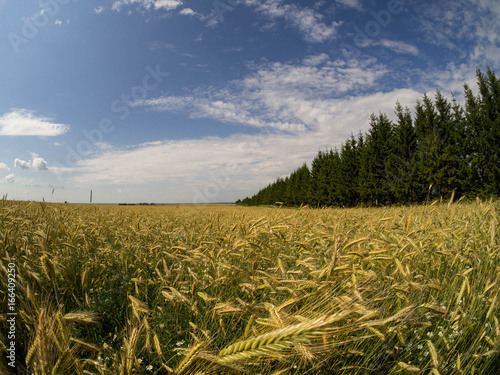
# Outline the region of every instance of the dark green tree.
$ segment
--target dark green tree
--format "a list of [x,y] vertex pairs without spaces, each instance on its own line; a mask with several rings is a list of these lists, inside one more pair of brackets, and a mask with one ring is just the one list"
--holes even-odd
[[394,134],[392,151],[389,155],[388,160],[388,175],[390,188],[396,202],[405,204],[412,203],[418,200],[413,181],[415,172],[414,168],[417,145],[417,138],[411,114],[409,108],[403,108],[399,102],[396,102],[395,113],[398,118],[393,130]]
[[371,115],[370,120],[370,127],[363,150],[362,156],[364,169],[361,174],[363,180],[363,184],[361,189],[363,201],[370,205],[389,204],[393,203],[393,195],[390,188],[389,181],[390,181],[388,170],[389,156],[393,151],[393,139],[394,135],[392,123],[385,114],[380,113],[379,116]]
[[437,137],[436,128],[437,114],[433,102],[426,93],[421,101],[417,101],[415,122],[415,129],[417,136],[417,152],[415,160],[414,187],[419,201],[423,201],[426,197],[432,199],[436,196],[436,188],[433,184],[433,174],[435,166],[433,158],[437,152],[437,145],[438,141]]
[[436,190],[436,193],[439,198],[449,198],[453,191],[460,187],[462,183],[459,179],[459,146],[458,139],[463,130],[460,129],[461,123],[455,121],[454,114],[452,110],[452,106],[440,91],[436,91],[435,100],[436,115],[435,128],[433,129],[435,144],[432,156],[432,162],[431,181]]
[[341,148],[340,155],[337,162],[340,166],[336,190],[337,205],[348,206],[356,206],[359,202],[359,184],[360,162],[360,150],[358,147],[358,141],[352,134],[351,137],[345,141]]
[[310,173],[309,169],[305,163],[304,163],[302,167],[293,172],[288,178],[285,178],[285,186],[286,184],[285,195],[283,201],[286,205],[293,206],[297,206],[304,205],[308,203],[308,195],[310,180]]
[[315,158],[313,159],[311,168],[310,177],[310,188],[308,193],[309,197],[308,201],[311,205],[316,206],[325,206],[325,197],[328,197],[330,178],[329,179],[328,156],[329,152],[320,150]]
[[454,188],[456,193],[456,198],[459,198],[465,195],[471,189],[470,172],[470,162],[471,144],[470,146],[471,137],[465,114],[464,108],[459,104],[453,95],[452,113],[453,131],[451,140],[453,144],[455,157],[456,179]]
[[488,66],[487,71],[487,75],[484,75],[479,69],[477,72],[478,83],[480,95],[480,105],[482,116],[482,122],[480,138],[478,139],[479,153],[481,154],[480,159],[484,163],[482,168],[483,182],[483,194],[500,196],[500,154],[499,150],[500,138],[500,82],[493,71]]
[[468,180],[468,190],[469,194],[478,195],[482,195],[485,176],[484,168],[486,164],[486,155],[481,150],[483,146],[484,142],[481,138],[484,131],[483,126],[480,98],[474,95],[471,88],[466,84],[464,86],[465,108],[464,113],[466,124],[466,151],[467,155],[466,160],[466,165]]

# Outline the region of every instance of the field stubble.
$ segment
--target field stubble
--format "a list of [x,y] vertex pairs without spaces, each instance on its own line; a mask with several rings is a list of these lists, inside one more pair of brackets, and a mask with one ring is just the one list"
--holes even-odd
[[0,296],[5,307],[7,302],[7,266],[14,263],[17,269],[16,300],[16,370],[7,364],[7,314],[0,315],[0,373],[53,374],[403,374],[500,374],[499,282],[500,278],[499,203],[493,202],[454,203],[402,208],[318,209],[245,208],[233,206],[179,206],[131,207],[52,204],[0,201]]

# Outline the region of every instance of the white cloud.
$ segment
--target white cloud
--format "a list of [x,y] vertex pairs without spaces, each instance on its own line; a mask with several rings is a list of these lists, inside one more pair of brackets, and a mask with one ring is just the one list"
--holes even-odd
[[54,22],[54,23],[59,26],[62,25],[62,21],[58,19]]
[[23,169],[30,169],[31,167],[31,163],[20,159],[16,158],[14,162],[14,167],[20,168]]
[[222,122],[246,125],[257,128],[272,128],[284,131],[295,132],[299,132],[304,130],[304,125],[300,123],[296,123],[285,121],[269,121],[264,117],[256,115],[251,112],[251,103],[234,103],[224,100],[217,100],[206,98],[184,97],[162,97],[155,99],[133,103],[134,106],[145,106],[157,111],[170,111],[175,112],[184,111],[188,111],[191,118],[211,118]]
[[312,66],[316,66],[321,64],[329,60],[329,56],[325,53],[320,53],[322,54],[308,56],[305,58],[303,60],[304,65]]
[[337,2],[344,6],[344,7],[357,9],[358,10],[363,10],[363,7],[360,1],[361,0],[337,0]]
[[20,168],[25,170],[33,168],[35,170],[48,170],[48,166],[46,161],[42,158],[38,157],[38,155],[34,154],[32,154],[32,160],[28,161],[23,160],[16,158],[14,161],[14,167]]
[[171,43],[167,43],[158,41],[148,42],[149,49],[155,51],[155,50],[168,49],[174,50],[175,49],[175,45]]
[[13,174],[9,174],[9,175],[5,177],[5,181],[9,183],[14,183],[15,181],[15,175]]
[[197,14],[197,13],[190,8],[185,8],[180,11],[179,10],[179,14],[183,15],[190,16]]
[[303,34],[306,41],[313,42],[323,42],[333,38],[337,35],[337,29],[340,23],[333,22],[329,25],[323,22],[324,16],[313,9],[300,7],[295,4],[285,4],[280,0],[268,0],[264,1],[254,0],[244,0],[243,2],[246,6],[253,7],[259,13],[270,19],[284,19],[287,24],[293,28],[297,29]]
[[0,163],[0,170],[8,171],[11,169],[4,163]]
[[135,5],[136,4],[148,10],[152,8],[156,10],[160,10],[160,9],[168,11],[173,10],[184,4],[181,0],[116,0],[112,6],[112,10],[116,11],[120,11],[123,6]]
[[44,159],[37,157],[33,159],[31,163],[32,168],[36,170],[48,170],[47,162]]
[[94,12],[97,14],[101,14],[104,10],[103,6],[99,6],[96,8],[94,8]]
[[419,56],[419,52],[418,48],[410,44],[400,41],[395,41],[384,39],[379,42],[375,44],[389,49],[397,53],[410,54],[415,56]]
[[179,0],[156,0],[155,2],[154,0],[154,5],[155,9],[160,9],[171,10],[175,9],[180,6],[183,5],[183,2]]
[[207,14],[202,14],[197,12],[190,8],[184,8],[178,12],[180,15],[194,17],[205,23],[207,27],[215,27],[218,23],[222,21],[223,17],[217,10],[217,8],[213,9]]
[[452,91],[455,95],[457,100],[461,101],[463,98],[463,86],[466,82],[470,87],[475,88],[477,80],[475,70],[476,66],[466,63],[457,65],[453,62],[446,65],[445,69],[434,68],[421,72],[419,85],[421,86],[421,91],[432,91],[438,89],[446,93]]
[[54,123],[52,119],[42,116],[37,116],[35,112],[25,109],[14,109],[0,117],[0,135],[9,136],[55,136],[63,134],[67,132],[70,127],[67,125]]
[[[443,0],[438,0],[431,3],[415,3],[411,13],[415,15],[416,26],[421,37],[420,41],[440,50],[440,55],[447,58],[442,62],[434,61],[426,66],[422,71],[414,71],[420,80],[414,84],[427,90],[433,90],[437,88],[444,91],[452,90],[460,101],[463,90],[463,82],[468,83],[472,88],[476,84],[475,72],[476,68],[484,69],[487,62],[494,69],[500,68],[500,2],[493,0],[459,0],[451,2]],[[419,56],[426,60],[433,59],[421,49]]]
[[454,61],[460,61],[469,60],[471,65],[482,65],[487,61],[497,62],[500,58],[500,3],[496,0],[460,0],[452,2],[441,0],[428,4],[423,4],[415,10],[415,14],[419,14],[419,31],[424,37],[427,43],[443,48],[449,53],[455,54]]
[[475,0],[481,10],[481,15],[477,19],[478,25],[476,29],[476,35],[477,39],[471,58],[476,64],[484,64],[484,61],[499,62],[500,60],[500,3],[495,0]]
[[231,48],[227,48],[222,51],[226,52],[240,52],[244,50],[244,48],[242,47],[235,47]]

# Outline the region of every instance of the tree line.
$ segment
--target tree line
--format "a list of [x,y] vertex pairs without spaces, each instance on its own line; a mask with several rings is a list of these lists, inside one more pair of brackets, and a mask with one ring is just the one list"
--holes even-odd
[[476,73],[479,91],[476,96],[468,85],[464,84],[464,104],[459,104],[453,96],[450,102],[438,89],[433,97],[426,94],[417,102],[413,115],[408,107],[403,108],[399,101],[395,107],[396,120],[392,122],[385,113],[371,114],[369,131],[364,134],[352,135],[338,148],[318,152],[310,167],[303,165],[286,178],[279,178],[253,196],[235,202],[244,205],[270,205],[278,202],[290,206],[334,206],[345,207],[363,205],[370,206],[400,204],[414,204],[436,199],[449,199],[453,193],[456,198],[464,197],[500,197],[500,81],[489,67],[485,73],[478,69]]

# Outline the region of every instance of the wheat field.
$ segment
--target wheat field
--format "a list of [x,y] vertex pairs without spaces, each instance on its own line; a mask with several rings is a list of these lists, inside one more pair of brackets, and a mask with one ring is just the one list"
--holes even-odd
[[[2,200],[0,206],[0,295],[3,303],[0,318],[0,374],[10,374],[234,374],[500,374],[500,351],[499,297],[500,275],[499,202],[447,202],[411,207],[336,209],[241,207],[231,205],[127,206],[71,205]],[[8,272],[14,263],[16,271],[15,304],[16,319],[15,340],[15,369],[8,362]]]

